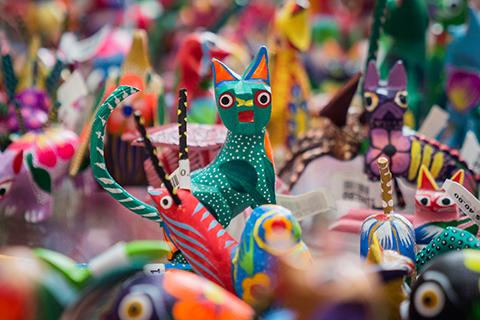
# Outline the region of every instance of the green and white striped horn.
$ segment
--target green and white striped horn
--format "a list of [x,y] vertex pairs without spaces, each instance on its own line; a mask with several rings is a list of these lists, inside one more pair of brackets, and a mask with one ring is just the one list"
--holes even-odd
[[128,86],[120,86],[108,97],[102,105],[97,113],[92,126],[92,132],[90,140],[90,149],[91,165],[93,174],[102,187],[115,199],[121,204],[128,209],[142,217],[158,222],[162,221],[158,211],[153,207],[135,198],[119,185],[112,177],[107,170],[104,155],[104,143],[105,129],[108,117],[119,104],[129,96],[141,90]]

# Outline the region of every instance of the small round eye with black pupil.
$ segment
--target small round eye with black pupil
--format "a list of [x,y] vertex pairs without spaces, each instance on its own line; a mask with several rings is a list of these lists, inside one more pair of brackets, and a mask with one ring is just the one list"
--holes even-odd
[[271,93],[265,90],[258,90],[255,94],[255,104],[259,107],[263,108],[268,106],[270,104],[271,100]]
[[418,203],[423,206],[427,207],[431,205],[431,199],[429,197],[425,196],[421,195],[423,196],[416,196],[415,198],[417,203]]
[[163,209],[169,209],[172,205],[173,201],[171,197],[169,196],[165,196],[160,200],[160,204]]
[[395,97],[395,103],[399,106],[403,108],[407,108],[408,104],[407,95],[407,91],[398,91]]
[[219,97],[218,102],[220,107],[226,109],[227,109],[233,106],[235,101],[235,100],[234,96],[231,93],[227,92],[223,92]]
[[373,92],[365,92],[364,94],[365,108],[370,112],[374,111],[375,109],[378,105],[378,95]]
[[441,197],[437,200],[437,204],[442,207],[445,207],[450,206],[454,204],[453,200],[449,197]]

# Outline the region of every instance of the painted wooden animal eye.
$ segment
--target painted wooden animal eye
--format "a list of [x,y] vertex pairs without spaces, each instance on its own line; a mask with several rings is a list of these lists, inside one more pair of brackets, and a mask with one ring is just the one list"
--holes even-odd
[[220,95],[218,100],[219,102],[220,107],[227,109],[233,106],[235,100],[234,96],[230,93],[229,92],[225,92]]
[[268,91],[264,90],[258,90],[255,94],[255,104],[259,107],[263,108],[268,106],[270,104],[271,100],[271,95]]
[[423,196],[416,196],[415,198],[417,202],[418,203],[423,206],[427,207],[431,205],[431,199],[429,197]]
[[441,197],[437,200],[437,204],[442,207],[444,207],[451,206],[453,203],[452,199],[449,197]]
[[151,318],[153,312],[153,308],[150,299],[146,296],[138,292],[134,292],[129,294],[123,298],[119,306],[118,315],[121,320],[147,320]]
[[375,93],[371,92],[365,92],[364,95],[365,106],[367,110],[367,111],[372,112],[378,105],[378,97]]
[[425,282],[418,287],[416,291],[413,303],[416,310],[422,317],[428,318],[432,318],[438,315],[443,309],[445,305],[445,295],[441,287],[437,283],[431,282]]
[[407,91],[399,91],[401,92],[397,92],[395,99],[395,103],[399,106],[403,108],[407,108],[408,105],[407,100]]
[[464,6],[462,0],[443,0],[443,6],[445,9],[446,13],[450,15],[450,16],[454,16],[460,13],[464,8]]
[[4,198],[9,192],[11,188],[13,181],[12,179],[7,179],[9,180],[5,180],[1,182],[0,183],[0,200]]
[[163,209],[169,209],[172,205],[173,201],[171,197],[169,196],[164,196],[160,201],[160,205],[161,205]]

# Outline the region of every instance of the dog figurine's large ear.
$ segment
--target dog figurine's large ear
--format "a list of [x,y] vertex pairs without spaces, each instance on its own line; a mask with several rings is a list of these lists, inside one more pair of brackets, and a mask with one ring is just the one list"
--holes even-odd
[[407,77],[405,69],[403,62],[400,60],[396,62],[396,63],[391,70],[389,74],[387,88],[391,90],[402,91],[400,90],[405,90],[407,85]]
[[379,84],[379,77],[377,69],[375,62],[375,60],[371,60],[368,65],[367,72],[365,76],[364,87],[364,91],[374,91],[378,88]]

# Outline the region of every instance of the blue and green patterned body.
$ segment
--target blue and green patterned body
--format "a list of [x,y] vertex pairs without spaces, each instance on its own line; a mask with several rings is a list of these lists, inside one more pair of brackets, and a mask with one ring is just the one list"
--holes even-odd
[[268,292],[275,286],[277,259],[281,256],[288,256],[302,266],[311,264],[311,259],[308,249],[301,238],[301,230],[300,226],[290,211],[282,207],[274,205],[264,205],[255,209],[247,222],[239,245],[232,250],[233,264],[233,279],[235,290],[238,296],[258,311],[266,307],[269,302]]

